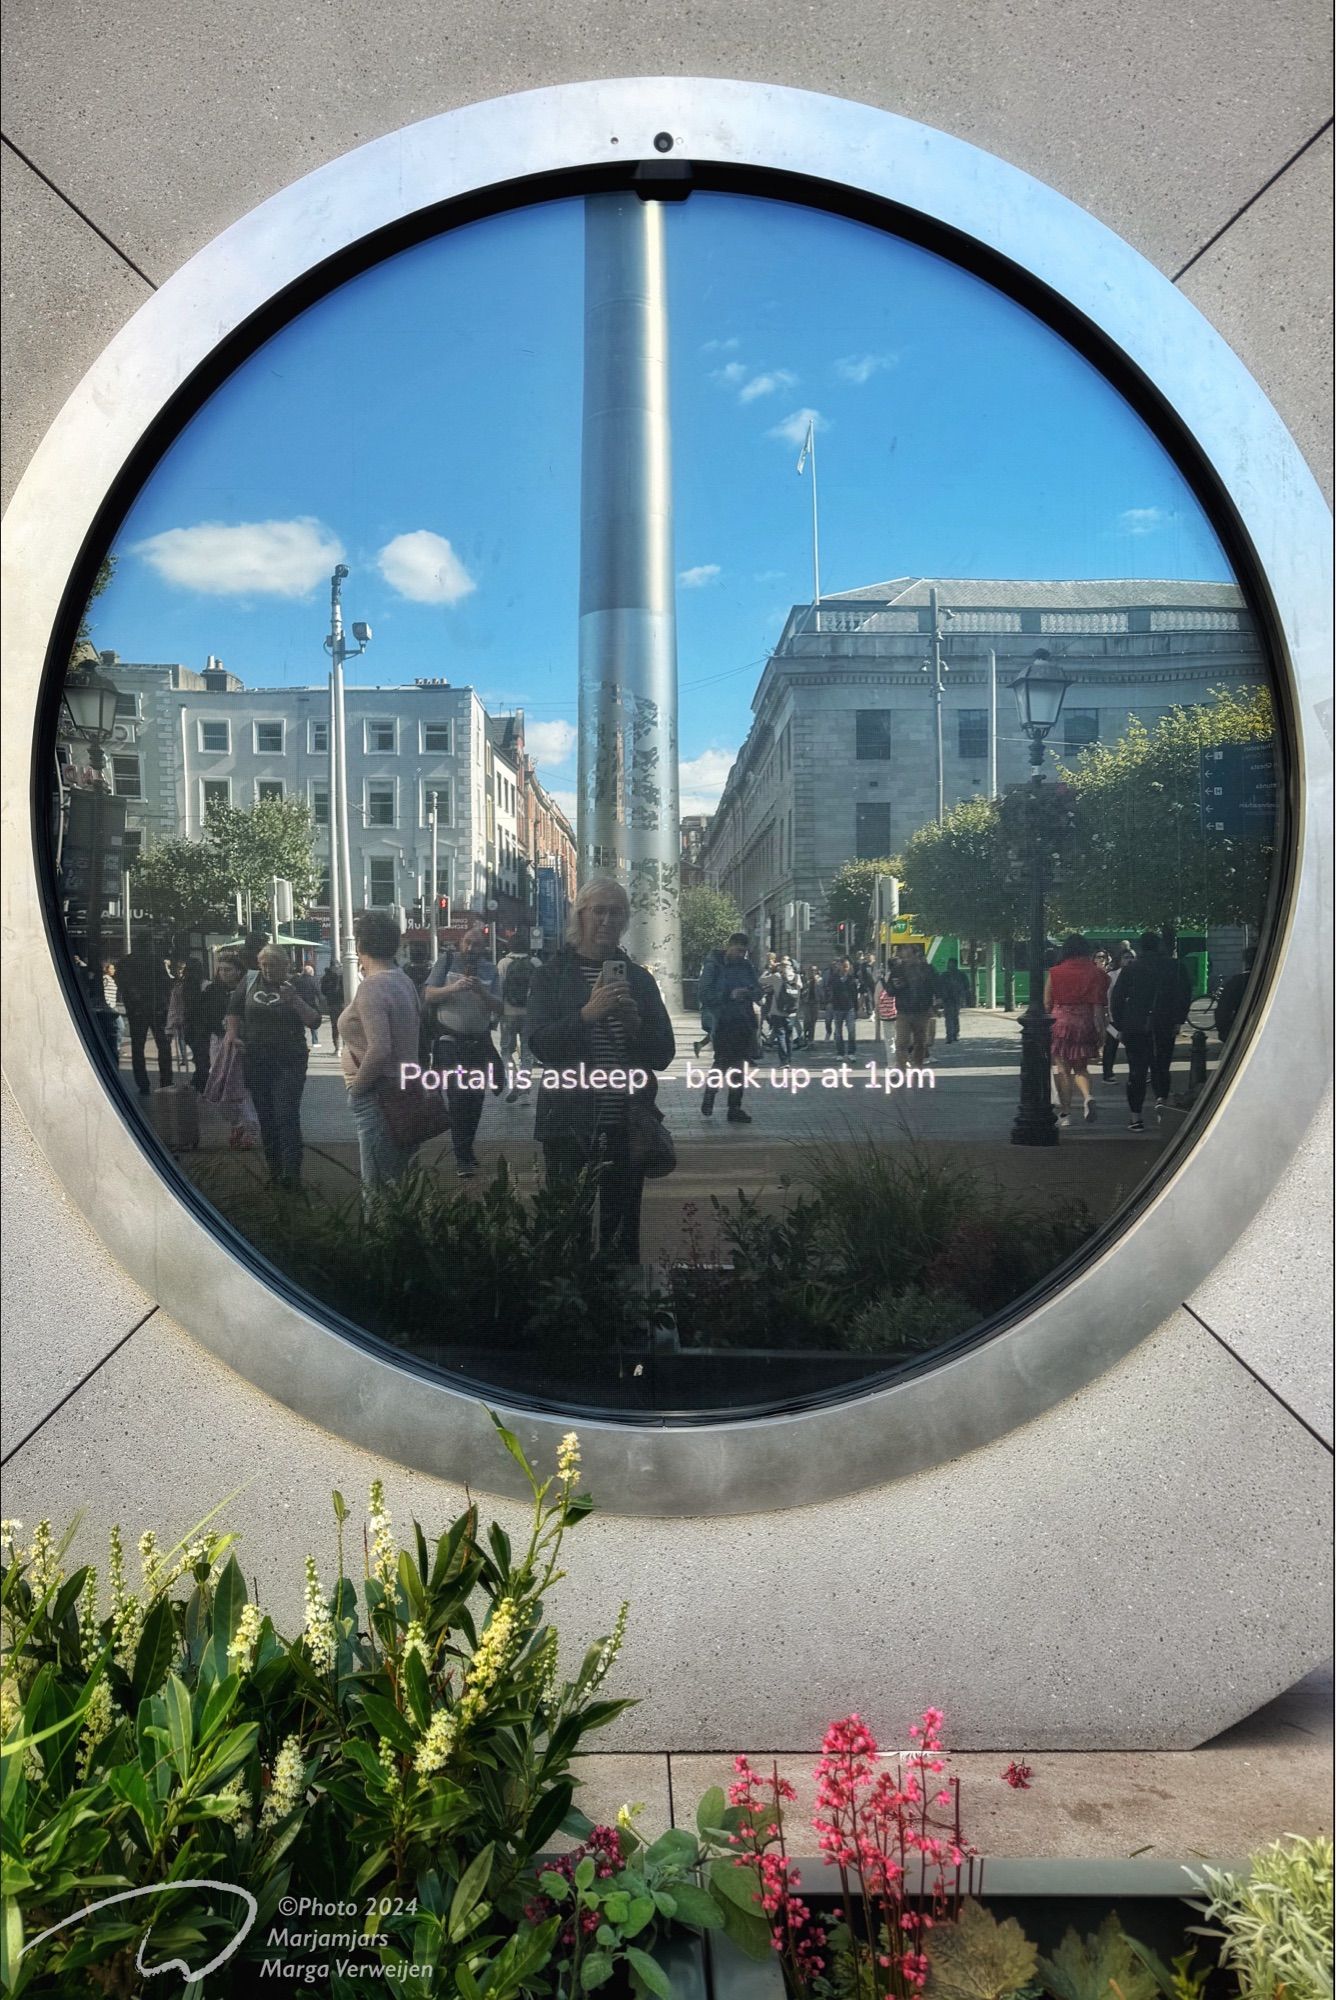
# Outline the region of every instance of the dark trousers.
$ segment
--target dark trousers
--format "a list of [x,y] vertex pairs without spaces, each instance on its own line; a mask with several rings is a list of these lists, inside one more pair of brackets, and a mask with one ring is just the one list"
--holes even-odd
[[459,1069],[466,1074],[481,1073],[499,1090],[505,1078],[497,1053],[489,1037],[453,1037],[442,1035],[434,1043],[432,1066],[446,1073],[452,1144],[457,1165],[473,1164],[474,1142],[481,1119],[486,1096],[487,1084],[475,1090],[452,1073]]
[[173,1075],[172,1039],[162,1018],[127,1008],[126,1015],[134,1079],[139,1092],[147,1094],[151,1087],[145,1056],[147,1038],[151,1033],[156,1047],[160,1081],[163,1087],[170,1087]]
[[249,1051],[246,1060],[246,1081],[256,1110],[266,1159],[273,1182],[294,1185],[300,1183],[303,1149],[300,1119],[300,1104],[306,1078],[306,1064],[265,1062]]
[[1118,1035],[1111,1030],[1106,1030],[1102,1056],[1102,1074],[1106,1081],[1113,1081],[1115,1060],[1119,1041]]
[[640,1216],[645,1176],[632,1172],[625,1130],[600,1132],[591,1151],[579,1138],[564,1135],[543,1141],[545,1172],[554,1181],[573,1179],[591,1163],[598,1173],[597,1247],[619,1263],[636,1264],[640,1263]]
[[1127,1100],[1133,1115],[1140,1117],[1144,1104],[1148,1075],[1157,1100],[1167,1100],[1170,1093],[1170,1067],[1175,1037],[1173,1029],[1152,1028],[1143,1030],[1126,1030],[1122,1035],[1128,1063]]
[[958,1001],[948,999],[943,1002],[943,1009],[946,1041],[951,1044],[959,1039],[960,1025],[960,1005]]

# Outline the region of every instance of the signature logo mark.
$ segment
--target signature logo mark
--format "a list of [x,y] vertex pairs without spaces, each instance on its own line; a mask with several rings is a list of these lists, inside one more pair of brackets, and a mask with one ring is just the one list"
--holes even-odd
[[63,1929],[80,1922],[100,1909],[144,1898],[169,1894],[181,1889],[203,1888],[216,1889],[239,1898],[248,1906],[245,1918],[235,1936],[217,1955],[201,1966],[193,1968],[182,1958],[170,1958],[157,1965],[145,1965],[143,1954],[151,1932],[146,1931],[141,1939],[136,1957],[136,1970],[147,1979],[175,1969],[188,1982],[201,1980],[226,1962],[237,1951],[257,1920],[259,1903],[253,1894],[235,1884],[206,1878],[184,1878],[179,1880],[120,1892],[94,1902],[58,1922],[25,1943],[20,1958]]

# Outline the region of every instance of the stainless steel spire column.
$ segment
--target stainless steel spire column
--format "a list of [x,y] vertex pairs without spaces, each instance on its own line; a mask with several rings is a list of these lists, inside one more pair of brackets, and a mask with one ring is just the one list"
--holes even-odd
[[627,950],[652,968],[669,1008],[680,1006],[680,837],[677,726],[677,681],[668,374],[668,325],[662,205],[628,192],[586,198],[585,348],[582,462],[579,675],[579,870],[581,881],[601,872],[618,877],[628,890],[632,913]]

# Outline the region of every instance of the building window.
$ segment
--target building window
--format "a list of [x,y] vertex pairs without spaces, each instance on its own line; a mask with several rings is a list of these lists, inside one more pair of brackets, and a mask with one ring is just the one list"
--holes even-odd
[[215,810],[229,807],[231,802],[231,789],[230,780],[224,779],[206,779],[202,781],[202,810],[205,820]]
[[1077,753],[1082,749],[1099,742],[1099,711],[1095,709],[1065,709],[1063,713],[1064,741],[1065,752],[1069,755]]
[[958,755],[963,760],[982,760],[988,756],[988,711],[984,709],[963,709],[958,712]]
[[139,717],[139,696],[134,693],[117,692],[115,703],[115,717],[119,720],[137,721]]
[[889,803],[861,802],[855,806],[855,856],[859,859],[880,859],[888,854],[891,836],[891,808]]
[[366,796],[366,822],[369,826],[392,827],[396,824],[395,797],[394,782],[368,782]]
[[452,726],[449,721],[428,723],[424,722],[421,726],[420,742],[423,753],[453,755]]
[[861,710],[856,712],[855,755],[857,761],[888,761],[891,755],[891,715],[889,709]]
[[266,780],[257,780],[256,787],[256,797],[258,803],[281,801],[284,796],[284,786],[281,780],[270,779]]
[[429,825],[433,796],[436,802],[438,827],[453,825],[451,784],[449,778],[426,778],[421,781],[421,798],[420,825]]
[[374,906],[392,906],[396,900],[396,862],[393,856],[371,856],[368,861],[369,902]]
[[328,826],[330,817],[329,804],[330,796],[328,782],[312,782],[311,791],[311,807],[313,824],[317,826]]
[[312,754],[327,755],[329,748],[329,722],[312,720],[308,724],[308,751]]
[[285,755],[285,724],[281,721],[257,721],[253,724],[254,752],[258,755]]
[[327,867],[318,877],[314,903],[315,907],[328,909],[331,905],[332,899],[331,877]]
[[394,753],[396,746],[396,726],[393,719],[367,720],[364,726],[365,749],[369,753]]
[[133,755],[118,755],[111,758],[112,774],[112,789],[115,796],[138,800],[143,797],[139,756]]
[[231,748],[230,737],[230,723],[225,720],[200,720],[198,727],[198,745],[201,752],[208,753],[229,753]]

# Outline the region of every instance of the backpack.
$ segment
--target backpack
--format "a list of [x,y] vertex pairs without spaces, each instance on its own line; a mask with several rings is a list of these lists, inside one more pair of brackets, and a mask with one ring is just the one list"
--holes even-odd
[[794,982],[786,982],[779,988],[775,1001],[776,1009],[782,1017],[794,1014],[797,1010],[800,994],[800,987]]
[[502,1000],[508,1006],[521,1009],[527,1007],[533,971],[532,961],[525,956],[512,959],[507,967],[502,988]]

